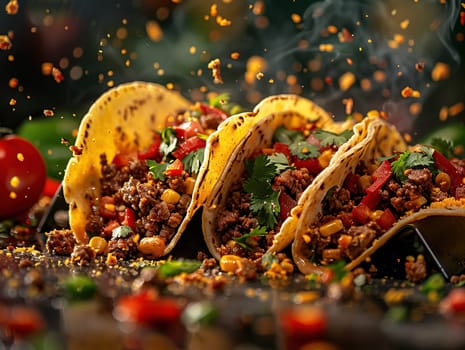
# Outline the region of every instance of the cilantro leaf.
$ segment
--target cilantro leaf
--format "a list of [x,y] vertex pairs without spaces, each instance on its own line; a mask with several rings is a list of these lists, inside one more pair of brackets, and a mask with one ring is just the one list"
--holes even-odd
[[240,246],[246,249],[250,249],[250,247],[247,243],[248,238],[258,236],[264,236],[268,233],[266,227],[263,226],[259,226],[254,228],[250,232],[239,237],[236,237],[232,239],[237,242]]
[[300,131],[296,130],[291,130],[287,129],[283,126],[279,126],[275,131],[273,137],[273,141],[276,142],[283,143],[289,145],[296,142],[302,141],[306,140],[304,136]]
[[257,219],[260,225],[265,225],[266,227],[271,229],[275,227],[277,223],[277,218],[280,211],[279,199],[280,192],[271,191],[273,192],[266,197],[258,197],[252,194],[251,199],[251,204],[250,208],[257,215]]
[[397,159],[391,163],[391,170],[398,179],[403,182],[407,179],[405,172],[407,169],[424,168],[428,168],[434,172],[436,171],[434,168],[434,160],[432,156],[434,150],[424,147],[420,150],[416,151],[412,151],[408,150],[399,155]]
[[431,141],[431,146],[442,154],[447,158],[449,159],[453,157],[454,155],[454,145],[452,141],[441,138],[433,138]]
[[182,160],[183,165],[185,170],[190,174],[198,174],[199,171],[204,159],[204,152],[205,148],[200,148],[196,150],[187,154]]
[[340,133],[339,134],[324,130],[317,130],[314,132],[314,136],[320,140],[321,144],[321,146],[325,147],[333,145],[338,146],[339,146],[348,141],[353,134],[353,130],[346,130]]
[[154,178],[163,181],[165,180],[165,176],[164,174],[168,166],[168,163],[159,163],[153,160],[147,160],[148,168],[149,166],[149,171],[153,174]]
[[[274,177],[277,173],[277,168],[275,164],[270,162],[269,156],[264,155],[260,155],[252,159],[247,159],[245,162],[245,166],[248,177],[244,184],[244,190],[249,193],[255,193],[259,194],[264,191],[259,188],[264,187],[268,184],[271,189],[271,183]],[[268,189],[265,190],[268,192]]]
[[196,260],[169,260],[162,264],[158,269],[158,272],[161,278],[166,278],[178,275],[184,272],[187,273],[191,273],[197,270],[201,267],[201,262]]
[[166,160],[169,154],[176,149],[178,139],[177,141],[176,133],[174,129],[170,127],[169,127],[162,129],[161,135],[162,141],[159,148],[160,151],[163,155],[163,160]]
[[289,165],[288,159],[285,154],[281,153],[276,153],[268,157],[270,161],[270,162],[276,166],[276,173],[282,173],[284,170],[289,169],[294,169],[295,167]]
[[300,159],[305,160],[303,159],[316,158],[320,155],[320,150],[318,146],[313,144],[311,144],[305,141],[299,141],[293,143],[289,145],[289,149],[290,149],[292,155],[296,156]]

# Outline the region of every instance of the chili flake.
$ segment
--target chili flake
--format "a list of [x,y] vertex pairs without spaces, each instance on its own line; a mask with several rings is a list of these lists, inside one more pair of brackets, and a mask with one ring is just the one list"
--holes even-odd
[[0,35],[0,49],[3,50],[7,50],[11,49],[12,45],[12,44],[8,36],[6,35]]

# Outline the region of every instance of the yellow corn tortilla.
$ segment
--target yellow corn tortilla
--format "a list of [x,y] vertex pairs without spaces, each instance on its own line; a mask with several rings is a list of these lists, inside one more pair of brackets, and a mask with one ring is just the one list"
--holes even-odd
[[[153,131],[161,131],[178,112],[189,108],[193,104],[178,93],[167,89],[158,84],[143,82],[133,82],[118,86],[103,94],[91,107],[81,122],[75,144],[78,151],[69,161],[65,173],[63,184],[64,196],[69,206],[70,226],[79,244],[86,244],[89,238],[86,232],[87,218],[91,211],[89,199],[99,197],[101,193],[100,182],[101,175],[100,156],[103,152],[110,161],[117,154],[134,154],[147,148],[153,143]],[[218,178],[217,172],[225,166],[229,155],[228,145],[232,146],[242,135],[238,132],[234,132],[236,125],[228,120],[221,128],[228,136],[227,138],[220,136],[221,132],[211,134],[207,141],[204,156],[204,161],[197,175],[191,202],[185,216],[174,237],[167,244],[163,254],[168,254],[174,247],[193,216],[208,196]]]
[[[334,162],[332,167],[326,168],[311,185],[308,189],[309,195],[304,204],[301,212],[294,213],[298,220],[296,227],[295,239],[292,245],[292,253],[294,261],[301,272],[308,275],[318,269],[318,262],[314,262],[310,261],[311,256],[305,256],[304,252],[305,244],[305,238],[309,228],[317,224],[323,214],[323,204],[325,196],[330,189],[336,186],[342,186],[345,179],[349,173],[353,172],[361,160],[366,161],[367,164],[381,157],[389,156],[397,152],[402,152],[406,150],[407,146],[401,135],[396,128],[377,116],[368,116],[354,127],[354,137],[345,144],[340,157]],[[346,268],[352,268],[361,262],[361,258],[357,258],[350,263]],[[384,242],[384,238],[379,240],[380,242]]]
[[[297,128],[308,123],[315,123],[318,128],[338,133],[351,128],[354,120],[349,119],[342,122],[334,122],[333,116],[308,99],[294,95],[278,95],[269,97],[263,100],[254,108],[253,112],[243,113],[229,118],[228,122],[236,124],[237,128],[233,132],[239,132],[241,137],[236,140],[236,145],[230,156],[228,164],[221,169],[218,169],[219,179],[204,205],[202,215],[202,225],[205,241],[210,252],[216,259],[220,259],[220,255],[217,249],[218,245],[216,235],[216,222],[221,209],[227,201],[231,186],[244,171],[244,160],[250,157],[255,151],[270,146],[274,132],[279,126],[284,125],[290,128]],[[275,236],[273,245],[268,251],[273,252],[281,251],[292,242],[294,235],[291,225],[287,225]],[[221,133],[218,137],[224,137],[226,143],[231,134]],[[228,151],[223,148],[218,151]]]

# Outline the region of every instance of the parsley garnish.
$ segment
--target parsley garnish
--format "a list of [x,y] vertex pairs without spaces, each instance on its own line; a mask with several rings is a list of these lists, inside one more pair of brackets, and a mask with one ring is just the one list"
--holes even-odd
[[338,146],[339,146],[348,141],[353,135],[353,131],[351,130],[346,130],[338,134],[329,131],[323,130],[316,130],[314,134],[315,137],[318,138],[321,142],[321,146],[325,147],[333,145]]
[[162,141],[159,148],[161,153],[163,154],[163,160],[167,160],[166,159],[170,153],[176,149],[178,139],[177,141],[176,133],[174,129],[170,127],[169,127],[162,129],[161,135]]
[[153,174],[154,178],[163,181],[165,180],[165,176],[164,174],[168,166],[168,163],[159,163],[153,160],[147,160],[147,164],[149,168],[149,171]]
[[185,170],[190,174],[198,174],[198,173],[203,162],[204,156],[204,148],[200,148],[196,150],[187,154],[182,160],[183,165]]
[[[275,192],[272,187],[272,182],[275,176],[280,173],[278,169],[283,169],[283,163],[274,163],[272,159],[277,159],[264,155],[260,155],[253,159],[245,160],[245,166],[248,177],[243,186],[244,190],[250,194],[251,204],[250,209],[257,215],[257,219],[260,225],[265,226],[270,229],[274,228],[277,223],[277,217],[280,211],[280,207],[278,199],[280,192]],[[284,159],[283,157],[279,156],[280,161]]]
[[251,232],[238,237],[232,239],[237,242],[239,245],[245,249],[251,249],[248,244],[247,242],[248,238],[258,236],[265,236],[267,233],[267,228],[263,226],[258,226],[251,230]]
[[391,163],[391,169],[394,175],[401,181],[405,181],[407,177],[404,172],[408,169],[423,168],[428,168],[434,172],[437,170],[434,167],[434,160],[432,156],[434,150],[424,147],[422,147],[420,151],[413,152],[408,150],[399,155],[397,159]]
[[453,157],[454,155],[454,146],[452,141],[450,140],[446,140],[442,138],[433,138],[431,141],[431,146],[447,158],[449,159]]

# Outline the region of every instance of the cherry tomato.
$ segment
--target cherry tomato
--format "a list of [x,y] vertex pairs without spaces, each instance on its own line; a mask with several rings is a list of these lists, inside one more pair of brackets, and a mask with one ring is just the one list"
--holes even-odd
[[[0,138],[0,164],[2,169],[0,173],[0,219],[10,218],[14,218],[24,214],[37,202],[43,191],[46,179],[46,167],[45,162],[41,154],[35,146],[27,140],[18,136],[12,134],[8,134]],[[8,131],[0,130],[0,135],[5,135]]]

